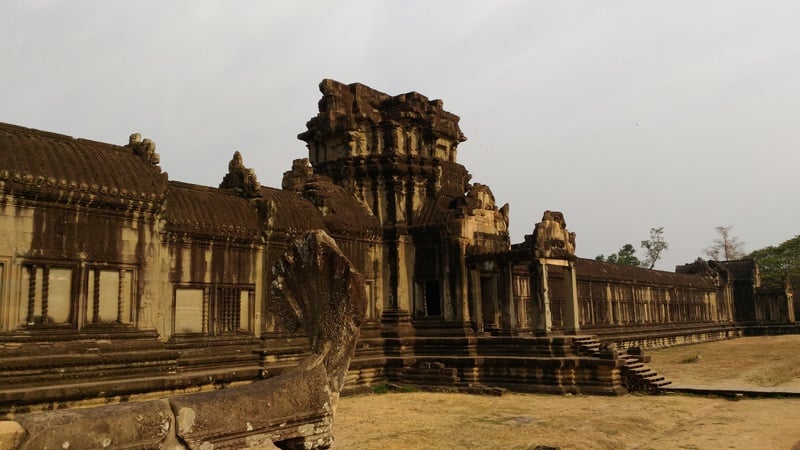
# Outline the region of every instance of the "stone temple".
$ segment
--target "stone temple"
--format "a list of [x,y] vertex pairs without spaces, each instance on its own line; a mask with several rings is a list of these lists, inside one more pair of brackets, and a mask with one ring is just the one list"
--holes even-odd
[[458,145],[466,139],[459,127],[459,117],[443,109],[443,103],[414,92],[391,96],[362,85],[322,80],[318,113],[298,137],[308,146],[308,158],[293,161],[280,188],[261,186],[242,156],[235,152],[217,188],[170,180],[160,166],[154,142],[135,133],[123,147],[0,123],[0,412],[7,417],[26,412],[80,406],[211,389],[272,377],[294,366],[309,353],[309,341],[300,325],[283,319],[287,306],[274,295],[276,263],[295,240],[316,229],[327,233],[364,278],[366,309],[345,389],[351,392],[387,382],[461,391],[502,388],[530,392],[621,394],[633,389],[658,390],[668,382],[642,366],[641,348],[759,333],[799,332],[792,293],[760,289],[756,261],[697,261],[667,272],[610,264],[575,256],[576,238],[560,212],[546,211],[522,243],[510,243],[508,205],[498,206],[490,187],[470,182],[471,174],[457,159]]

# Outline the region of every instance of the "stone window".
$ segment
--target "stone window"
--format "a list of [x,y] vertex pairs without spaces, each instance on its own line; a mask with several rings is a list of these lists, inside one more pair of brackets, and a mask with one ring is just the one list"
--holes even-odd
[[200,333],[210,335],[219,335],[243,333],[250,333],[252,328],[252,313],[254,297],[253,289],[233,286],[206,286],[177,287],[175,291],[174,328],[174,334],[187,334]]
[[73,320],[73,293],[72,287],[73,269],[69,267],[61,267],[42,264],[25,264],[22,270],[22,292],[20,308],[20,324],[29,326],[38,325],[49,325],[70,324]]
[[175,294],[175,326],[174,333],[178,334],[197,333],[207,333],[208,321],[206,290],[197,288],[177,288]]
[[518,327],[527,326],[527,318],[531,316],[532,312],[532,300],[530,290],[530,275],[526,272],[515,273],[512,274],[513,288],[513,294],[515,301],[515,305],[516,323]]
[[86,318],[88,323],[92,324],[111,323],[117,323],[128,324],[133,322],[132,311],[132,301],[134,297],[134,271],[123,268],[108,269],[104,268],[89,268],[87,271],[88,281]]

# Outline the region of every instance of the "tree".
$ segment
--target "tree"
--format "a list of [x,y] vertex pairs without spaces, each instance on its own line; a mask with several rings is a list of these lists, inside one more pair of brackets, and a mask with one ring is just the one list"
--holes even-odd
[[800,287],[800,235],[786,241],[777,246],[770,246],[753,252],[748,256],[757,260],[762,283],[762,285],[770,287],[780,288],[784,287],[787,281],[795,288]]
[[668,249],[668,243],[664,240],[663,231],[663,227],[650,229],[650,239],[641,241],[641,247],[645,249],[646,255],[642,265],[645,266],[649,266],[649,269],[653,269],[656,263],[661,257],[662,253]]
[[705,249],[704,252],[711,260],[736,260],[745,257],[744,246],[744,242],[730,233],[733,226],[719,226],[714,229],[720,236],[713,241],[713,245]]
[[630,244],[625,244],[617,253],[613,253],[607,257],[601,254],[596,257],[595,260],[604,262],[636,266],[642,265],[641,261],[635,256],[635,248]]

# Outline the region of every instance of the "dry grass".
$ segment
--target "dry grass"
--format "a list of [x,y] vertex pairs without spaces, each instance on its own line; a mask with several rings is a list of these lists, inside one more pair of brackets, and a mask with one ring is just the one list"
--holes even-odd
[[650,365],[675,383],[711,386],[730,386],[734,387],[749,386],[771,387],[775,386],[800,387],[800,336],[794,335],[780,336],[750,337],[648,351],[652,358]]
[[[496,397],[416,392],[397,394],[368,395],[341,399],[337,410],[335,431],[336,449],[529,449],[536,445],[559,446],[563,449],[787,449],[800,441],[800,399],[745,399],[740,401],[679,395],[646,396],[634,394],[620,397],[564,396],[513,394]],[[799,367],[800,355],[796,355],[800,336],[749,338],[654,351],[652,366],[671,371],[671,376],[685,383],[739,382],[762,385],[786,378],[782,368],[788,365],[793,369]],[[691,363],[682,362],[698,354],[703,358]]]

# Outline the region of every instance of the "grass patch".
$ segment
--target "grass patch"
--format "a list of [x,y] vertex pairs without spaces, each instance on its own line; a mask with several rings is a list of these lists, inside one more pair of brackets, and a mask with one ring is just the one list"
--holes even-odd
[[389,385],[386,381],[377,385],[372,386],[370,391],[374,394],[384,394],[389,392],[390,390]]
[[403,393],[409,393],[418,392],[418,389],[414,386],[401,385],[391,384],[387,382],[384,382],[379,384],[371,386],[371,392],[374,394],[385,394],[390,392]]

